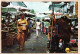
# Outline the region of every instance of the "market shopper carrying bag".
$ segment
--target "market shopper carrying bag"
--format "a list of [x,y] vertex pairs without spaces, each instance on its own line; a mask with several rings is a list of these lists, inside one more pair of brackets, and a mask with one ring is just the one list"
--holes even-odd
[[28,24],[26,19],[24,19],[24,14],[22,14],[20,19],[18,20],[17,25],[17,31],[18,29],[17,33],[17,37],[16,37],[19,45],[19,49],[22,50],[23,50],[24,45],[27,32],[27,28]]

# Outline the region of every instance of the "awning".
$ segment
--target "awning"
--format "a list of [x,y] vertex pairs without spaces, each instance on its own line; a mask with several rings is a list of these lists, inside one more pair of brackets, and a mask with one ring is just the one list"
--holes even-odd
[[7,7],[3,7],[2,9],[1,7],[1,12],[16,12],[17,10],[15,8],[11,7],[12,8]]
[[19,5],[17,6],[28,7],[22,2],[13,2],[15,1],[11,2],[11,3],[16,6]]
[[17,10],[18,9],[14,8],[14,6],[10,3],[11,4],[6,7],[2,7],[1,10],[1,12],[17,12]]

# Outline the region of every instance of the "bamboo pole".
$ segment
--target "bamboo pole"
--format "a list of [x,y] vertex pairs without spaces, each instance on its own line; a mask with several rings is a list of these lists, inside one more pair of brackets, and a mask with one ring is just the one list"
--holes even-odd
[[54,14],[54,7],[55,3],[54,5],[52,1],[52,20],[51,24],[52,22],[51,29],[51,35],[50,40],[51,38],[50,45],[50,49],[51,47],[52,38],[53,34],[52,36],[53,32],[52,34],[53,30],[53,26]]

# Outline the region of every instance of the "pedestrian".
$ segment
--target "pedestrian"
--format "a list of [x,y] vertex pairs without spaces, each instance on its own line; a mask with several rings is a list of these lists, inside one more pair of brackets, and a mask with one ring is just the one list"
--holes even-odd
[[48,26],[50,26],[50,24],[48,20],[46,20],[46,36],[48,33]]
[[42,31],[44,34],[44,18],[42,21]]
[[42,21],[41,23],[41,34],[42,32]]
[[28,19],[28,24],[29,34],[31,31],[31,21],[29,17]]
[[19,44],[19,49],[22,50],[23,50],[25,41],[27,31],[27,27],[28,25],[27,21],[24,17],[24,14],[22,14],[21,17],[17,22],[17,37],[16,37]]
[[39,32],[41,23],[40,23],[39,19],[37,19],[36,26],[36,33],[37,39],[39,36]]
[[32,19],[32,26],[33,28],[33,23],[34,23]]
[[41,33],[43,32],[43,28],[44,24],[43,26],[43,21],[41,21]]
[[44,35],[46,32],[46,21],[44,19]]

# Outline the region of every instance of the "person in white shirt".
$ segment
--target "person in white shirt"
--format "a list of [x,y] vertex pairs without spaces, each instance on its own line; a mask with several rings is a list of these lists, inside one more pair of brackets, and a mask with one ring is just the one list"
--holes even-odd
[[36,36],[38,37],[39,36],[39,32],[41,23],[40,24],[39,19],[37,19],[36,26]]

